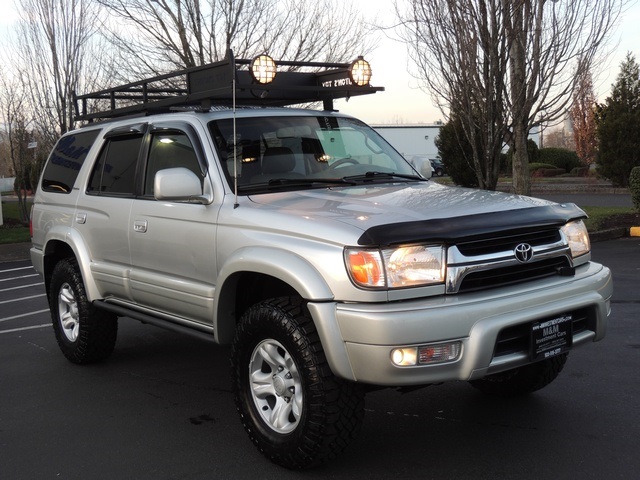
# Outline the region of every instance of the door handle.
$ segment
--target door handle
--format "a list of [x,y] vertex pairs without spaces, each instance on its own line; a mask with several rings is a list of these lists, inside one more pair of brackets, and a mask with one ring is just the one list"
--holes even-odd
[[139,233],[146,233],[148,226],[148,222],[145,220],[135,220],[133,228],[134,228],[134,232]]

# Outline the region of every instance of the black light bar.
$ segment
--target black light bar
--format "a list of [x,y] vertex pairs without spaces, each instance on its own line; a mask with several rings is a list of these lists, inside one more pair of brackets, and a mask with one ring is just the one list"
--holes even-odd
[[[253,59],[235,59],[232,51],[228,51],[227,57],[221,61],[198,67],[190,68],[96,92],[74,96],[76,120],[85,121],[159,112],[179,108],[188,108],[208,110],[215,105],[231,106],[233,102],[233,88],[235,79],[235,103],[239,106],[285,106],[323,101],[324,110],[333,110],[333,100],[341,98],[347,98],[383,91],[384,87],[374,87],[369,84],[371,73],[370,65],[361,57],[350,63],[336,63],[289,61],[275,61],[265,54]],[[91,106],[98,106],[94,111],[89,111]],[[277,70],[284,66],[287,70]]]

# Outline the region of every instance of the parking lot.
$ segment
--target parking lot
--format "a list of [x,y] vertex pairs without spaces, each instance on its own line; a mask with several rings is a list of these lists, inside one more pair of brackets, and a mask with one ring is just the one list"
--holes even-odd
[[230,390],[228,349],[122,318],[115,353],[106,363],[81,367],[70,364],[58,350],[50,323],[43,283],[27,261],[0,262],[0,479],[107,479],[302,478],[485,478],[489,479],[590,478],[637,478],[640,462],[637,443],[640,436],[640,292],[640,238],[626,238],[593,244],[593,258],[613,269],[615,290],[608,334],[604,341],[574,350],[558,379],[546,388],[526,398],[507,400],[486,397],[462,381],[401,394],[391,389],[368,394],[365,422],[360,437],[342,457],[323,467],[304,474],[286,471],[266,461],[248,440],[237,417]]

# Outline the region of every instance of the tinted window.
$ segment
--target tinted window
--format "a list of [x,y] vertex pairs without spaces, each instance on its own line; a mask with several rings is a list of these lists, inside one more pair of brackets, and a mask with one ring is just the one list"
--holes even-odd
[[127,136],[118,138],[112,138],[107,141],[102,150],[92,172],[88,189],[89,193],[124,195],[133,195],[135,191],[135,179],[136,167],[143,136]]
[[75,133],[65,136],[60,139],[51,154],[44,170],[42,182],[42,189],[50,192],[65,193],[69,193],[72,189],[81,168],[92,145],[97,137],[99,130],[92,130]]

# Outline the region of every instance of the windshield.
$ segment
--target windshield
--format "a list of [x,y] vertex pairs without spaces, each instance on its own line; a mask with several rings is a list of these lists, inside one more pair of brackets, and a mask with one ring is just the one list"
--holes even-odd
[[379,134],[362,122],[355,119],[329,116],[244,117],[236,120],[237,143],[236,150],[236,163],[234,167],[233,119],[216,120],[209,123],[209,127],[229,185],[233,186],[234,172],[237,172],[238,188],[239,193],[258,193],[276,188],[310,188],[344,184],[358,184],[363,182],[416,181],[422,179],[407,161],[386,142]]

